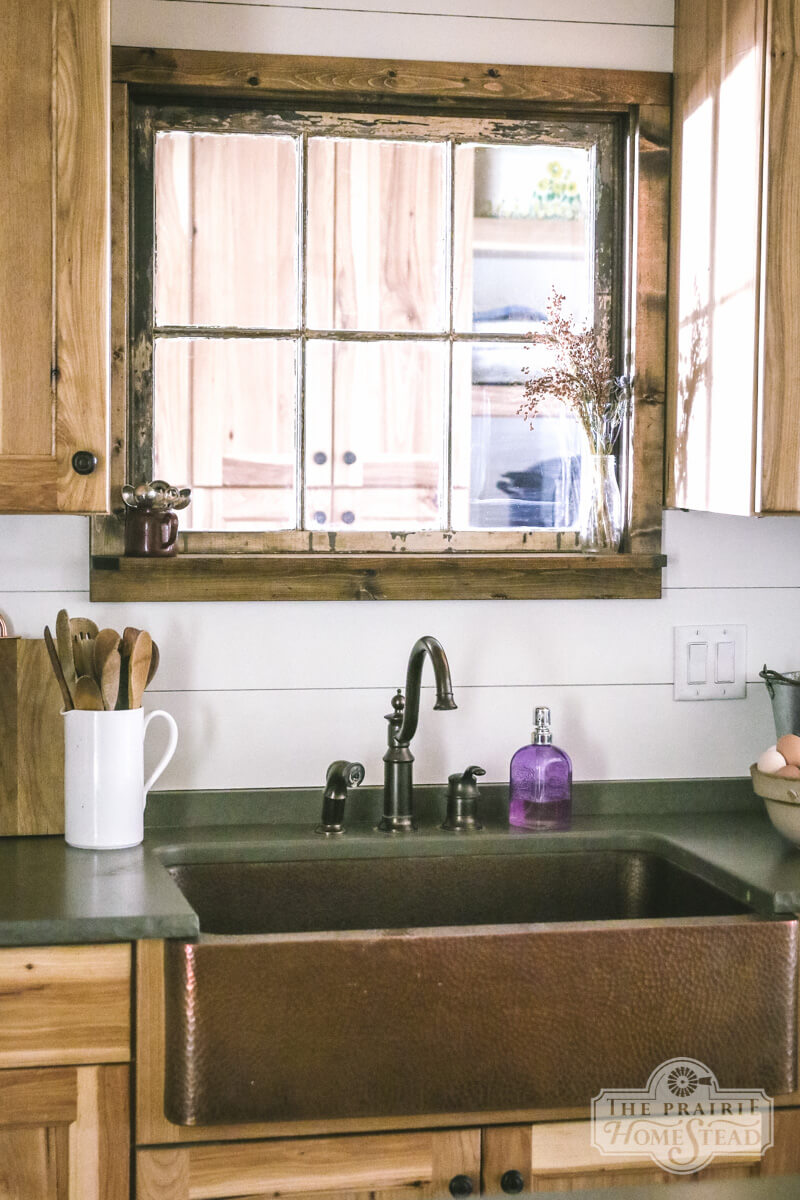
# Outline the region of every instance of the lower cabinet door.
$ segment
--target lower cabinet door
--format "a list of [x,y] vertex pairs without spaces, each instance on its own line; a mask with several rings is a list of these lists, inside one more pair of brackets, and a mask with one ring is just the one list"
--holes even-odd
[[[484,1194],[490,1196],[519,1193],[560,1192],[623,1187],[627,1185],[645,1185],[674,1181],[677,1177],[637,1157],[606,1158],[591,1145],[591,1124],[587,1121],[566,1121],[527,1125],[486,1127],[483,1133],[482,1188]],[[742,1160],[720,1159],[690,1177],[703,1181],[744,1178],[766,1173],[791,1173],[791,1169],[769,1172],[766,1160],[751,1156]]]
[[129,1071],[127,1066],[57,1067],[0,1071],[0,1200],[129,1200]]
[[223,1200],[278,1195],[296,1198],[325,1196],[355,1200],[392,1196],[440,1197],[478,1195],[480,1190],[480,1161],[481,1137],[479,1128],[464,1130],[361,1135],[188,1145],[163,1149],[139,1149],[136,1161],[136,1200]]

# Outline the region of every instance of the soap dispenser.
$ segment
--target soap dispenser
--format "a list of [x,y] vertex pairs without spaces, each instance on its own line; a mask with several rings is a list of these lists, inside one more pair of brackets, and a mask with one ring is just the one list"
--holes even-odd
[[534,710],[534,728],[530,745],[522,747],[512,758],[510,773],[510,802],[509,821],[511,825],[534,830],[565,830],[570,827],[572,800],[572,764],[568,755],[553,745],[550,727],[551,714],[549,708],[542,706]]

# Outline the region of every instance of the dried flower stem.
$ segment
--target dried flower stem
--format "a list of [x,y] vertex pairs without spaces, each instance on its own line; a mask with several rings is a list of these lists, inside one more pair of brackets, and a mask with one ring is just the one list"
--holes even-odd
[[630,401],[630,383],[625,377],[614,377],[612,360],[600,343],[593,329],[586,326],[577,329],[572,318],[562,313],[565,298],[553,287],[547,306],[547,328],[545,332],[534,333],[531,338],[532,345],[548,345],[554,348],[556,362],[554,366],[535,376],[530,376],[530,366],[522,369],[530,377],[525,381],[524,398],[517,412],[533,427],[540,401],[551,396],[559,399],[581,424],[592,454],[600,455],[611,454],[627,414]]

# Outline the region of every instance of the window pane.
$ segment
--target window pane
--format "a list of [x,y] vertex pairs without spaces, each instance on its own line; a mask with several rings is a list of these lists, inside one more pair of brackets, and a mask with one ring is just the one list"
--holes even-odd
[[459,145],[456,150],[455,178],[454,285],[454,317],[456,330],[496,333],[524,333],[544,315],[545,303],[553,285],[567,298],[567,306],[581,323],[593,314],[593,225],[590,181],[593,153],[586,149],[551,146],[489,146]]
[[154,475],[177,485],[187,484],[193,488],[192,503],[181,515],[181,527],[187,529],[283,529],[296,527],[295,473],[296,344],[288,339],[157,339],[154,364]]
[[444,518],[441,484],[446,404],[447,347],[441,343],[353,342],[311,341],[306,354],[306,523],[309,528],[408,530],[442,527]]
[[445,241],[446,219],[445,184],[446,149],[443,145],[390,142],[361,139],[311,139],[308,148],[308,271],[307,320],[310,328],[387,331],[442,331],[448,316],[445,280]]
[[296,139],[266,135],[170,133],[157,134],[155,155],[156,223],[155,312],[159,325],[187,325],[296,328],[298,319],[297,185],[298,159]]
[[584,441],[579,425],[556,399],[541,405],[533,429],[517,414],[523,398],[524,377],[521,368],[542,366],[547,350],[530,350],[516,343],[458,343],[454,348],[453,383],[453,528],[573,528],[577,527],[580,463]]

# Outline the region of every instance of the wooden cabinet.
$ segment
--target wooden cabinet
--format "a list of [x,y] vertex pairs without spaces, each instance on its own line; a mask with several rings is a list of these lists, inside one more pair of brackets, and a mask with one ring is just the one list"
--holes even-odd
[[[107,421],[109,358],[109,102],[110,58],[109,0],[6,0],[0,8],[0,39],[5,51],[0,90],[0,512],[99,512],[107,509]],[[72,463],[74,454],[84,450],[98,459],[91,473],[81,474]]]
[[130,947],[123,944],[106,946],[67,946],[0,949],[0,1083],[0,1200],[129,1200],[130,1101]]
[[448,1196],[451,1182],[461,1175],[470,1181],[474,1195],[479,1192],[480,1164],[480,1129],[450,1131],[417,1132],[185,1146],[162,1149],[139,1149],[137,1157],[137,1200],[207,1200],[259,1195],[348,1197],[396,1195],[412,1188],[414,1196]]
[[88,1066],[0,1071],[0,1200],[43,1200],[52,1196],[62,1200],[129,1200],[129,1159],[128,1070],[126,1066]]
[[800,254],[800,212],[796,200],[800,165],[800,7],[791,0],[744,0],[722,5],[713,0],[676,0],[675,82],[671,251],[671,288],[667,442],[667,501],[672,506],[733,514],[800,513],[800,306],[797,302]]

